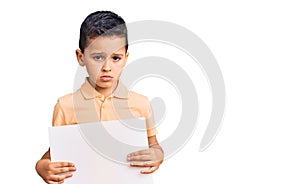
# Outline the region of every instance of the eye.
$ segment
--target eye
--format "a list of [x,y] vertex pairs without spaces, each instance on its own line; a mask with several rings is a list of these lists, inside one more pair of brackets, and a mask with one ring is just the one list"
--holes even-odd
[[104,60],[104,57],[102,56],[95,56],[92,58],[96,61],[100,61]]
[[122,60],[121,59],[121,58],[117,56],[113,56],[113,60],[116,61]]

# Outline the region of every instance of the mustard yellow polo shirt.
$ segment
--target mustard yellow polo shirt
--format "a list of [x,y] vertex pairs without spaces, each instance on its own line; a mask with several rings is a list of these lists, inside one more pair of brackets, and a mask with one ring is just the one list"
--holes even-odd
[[81,123],[105,121],[116,120],[120,119],[141,118],[145,118],[146,122],[147,131],[148,137],[156,135],[156,130],[154,126],[154,120],[152,111],[150,103],[148,99],[144,96],[129,90],[119,81],[117,86],[113,94],[105,98],[102,94],[96,91],[90,84],[86,78],[85,81],[79,89],[73,93],[64,96],[59,98],[56,105],[55,105],[52,122],[53,126],[59,126],[76,124]]

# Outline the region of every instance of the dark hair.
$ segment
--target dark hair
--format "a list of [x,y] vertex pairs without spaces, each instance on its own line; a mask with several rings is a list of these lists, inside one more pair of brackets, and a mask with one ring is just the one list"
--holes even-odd
[[91,39],[95,38],[101,35],[104,36],[114,36],[125,37],[126,43],[125,48],[127,53],[128,46],[127,29],[127,28],[124,20],[118,15],[110,11],[97,11],[93,13],[92,13],[85,18],[81,25],[80,30],[79,48],[80,48],[83,53],[85,47],[86,49],[88,40]]

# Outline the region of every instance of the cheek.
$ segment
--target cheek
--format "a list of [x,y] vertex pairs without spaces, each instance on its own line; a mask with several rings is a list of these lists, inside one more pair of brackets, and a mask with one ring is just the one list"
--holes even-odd
[[123,65],[119,65],[115,67],[115,74],[119,75],[122,71],[123,69]]
[[101,66],[99,65],[86,65],[86,68],[88,73],[90,77],[96,78],[99,73],[101,69]]

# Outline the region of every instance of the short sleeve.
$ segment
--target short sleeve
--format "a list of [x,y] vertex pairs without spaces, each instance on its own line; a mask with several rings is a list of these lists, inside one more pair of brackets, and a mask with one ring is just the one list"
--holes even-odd
[[54,108],[52,122],[52,126],[59,126],[66,125],[66,124],[63,111],[62,110],[60,103],[60,101],[58,100]]
[[154,116],[152,108],[150,103],[148,99],[149,98],[146,98],[145,102],[146,118],[145,116],[146,120],[147,133],[148,137],[154,136],[158,133],[157,132],[155,125]]

